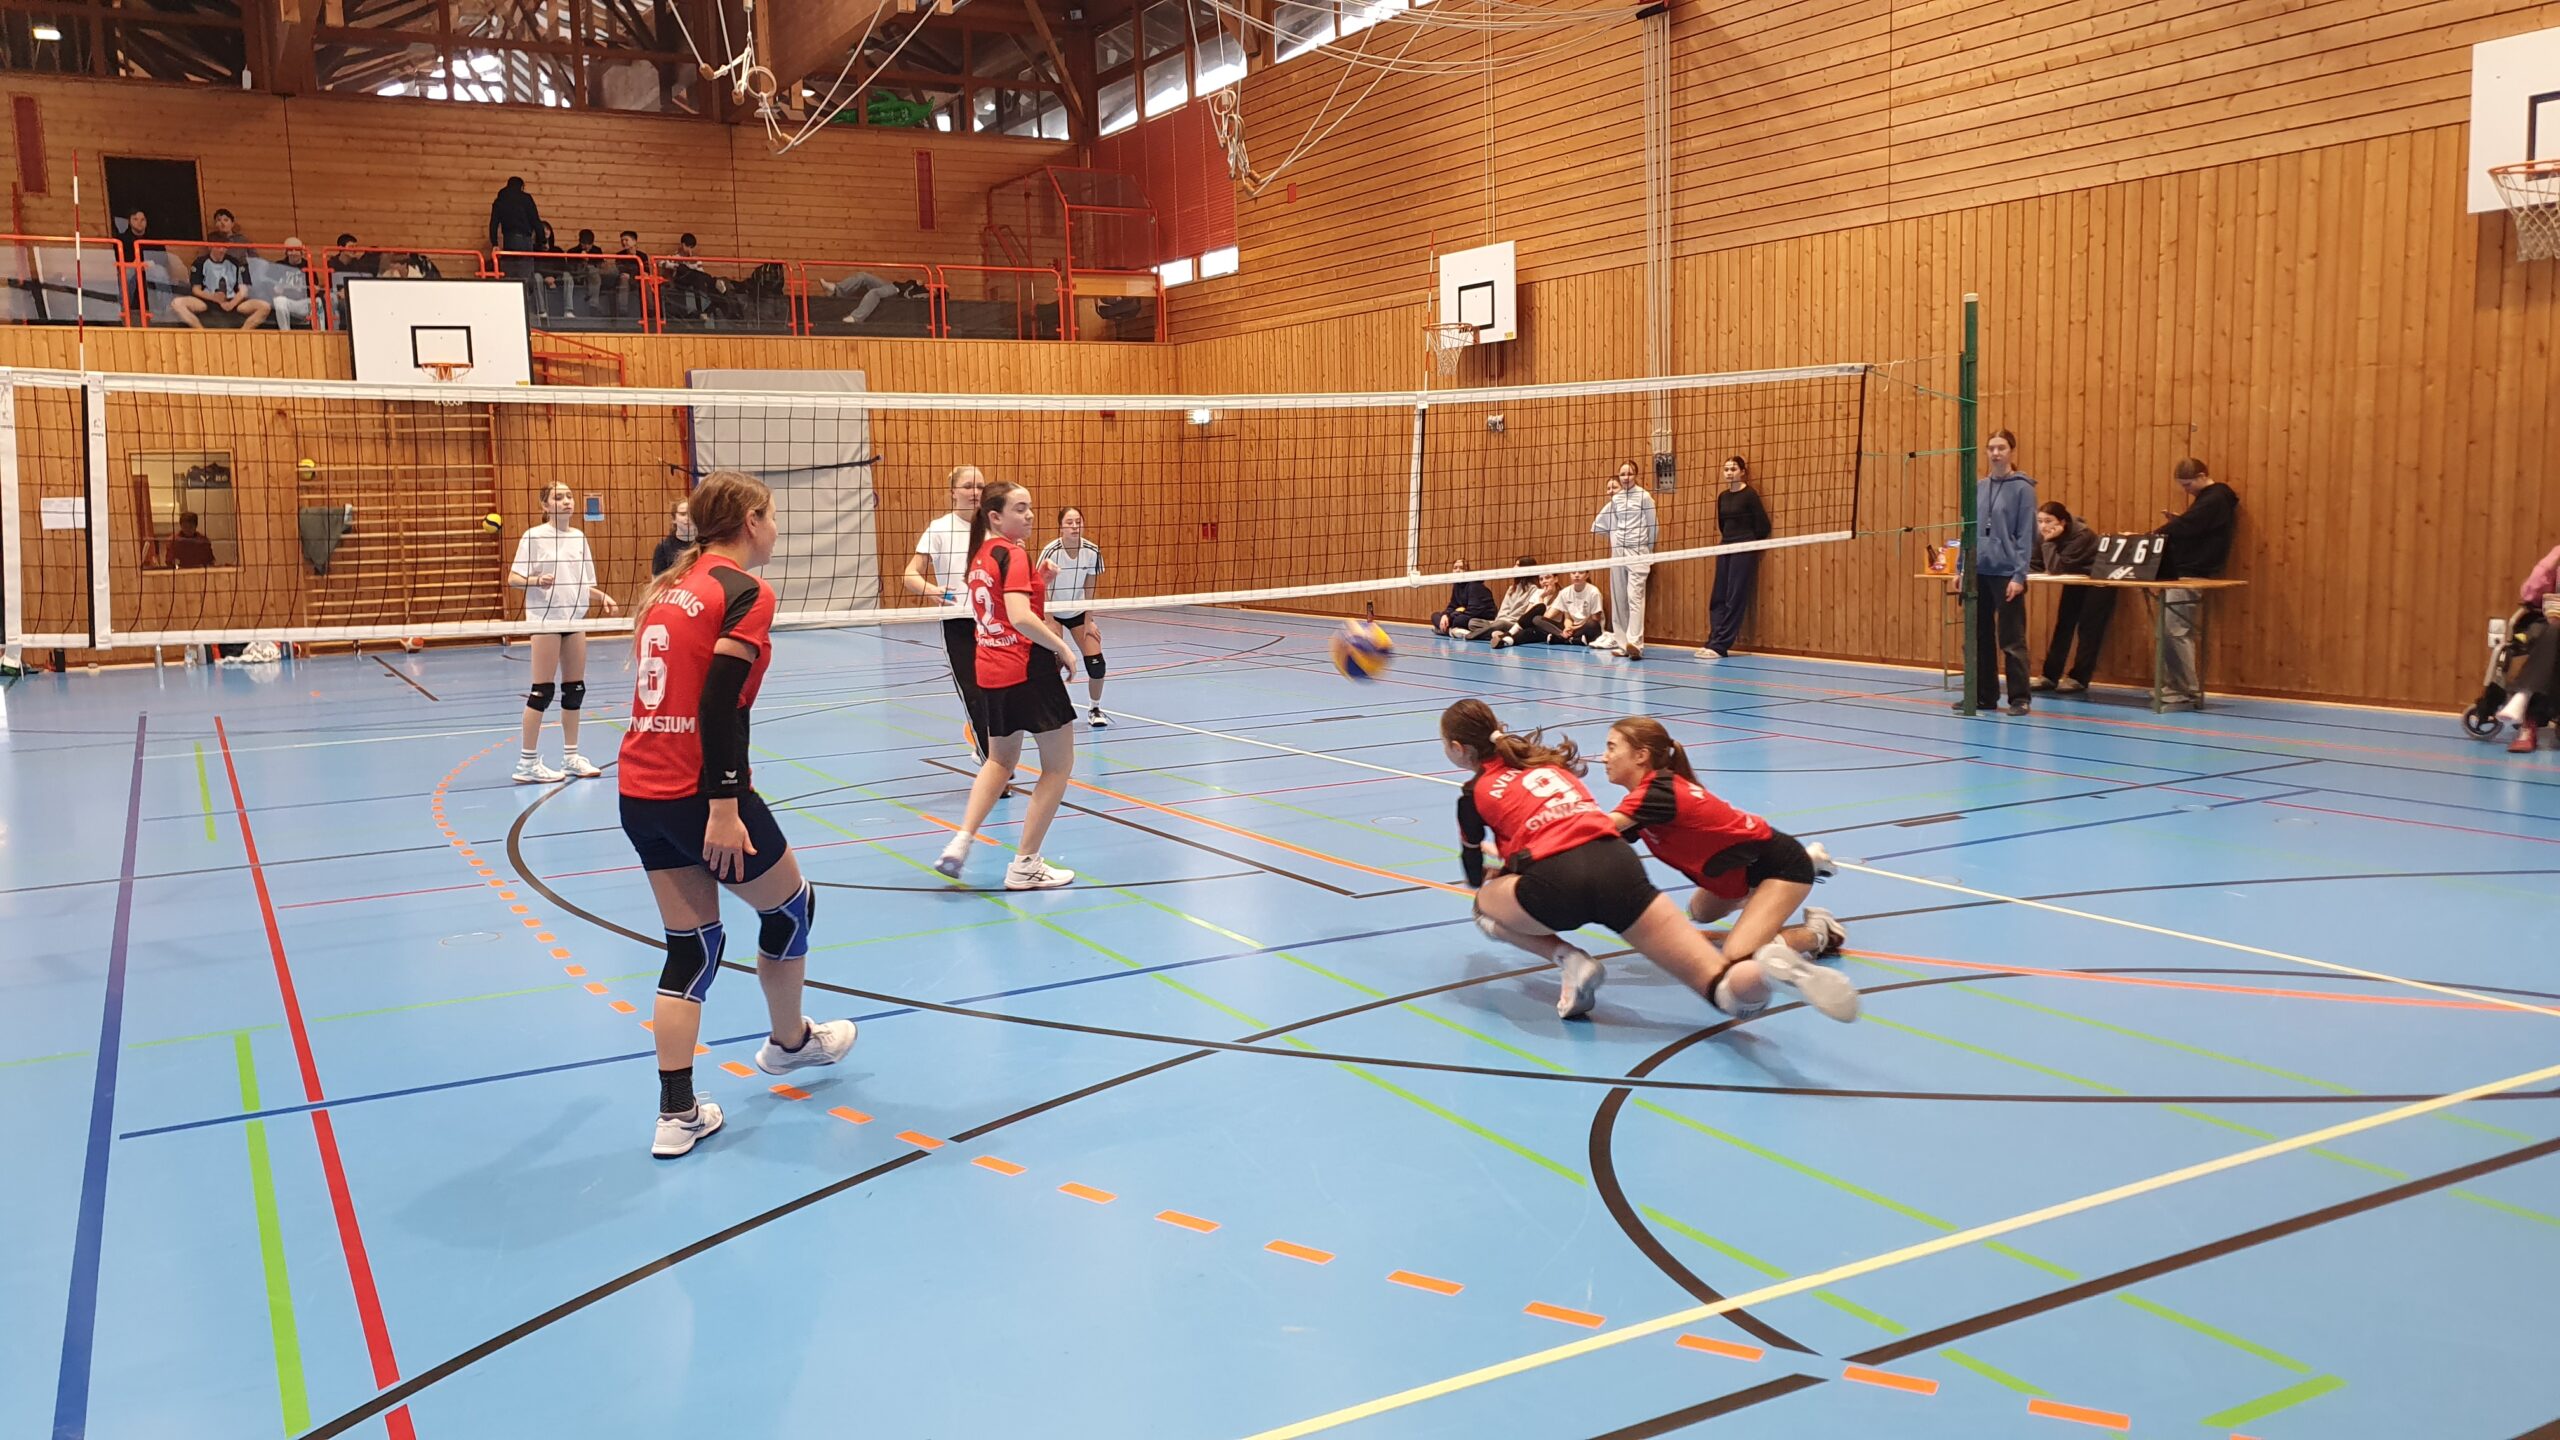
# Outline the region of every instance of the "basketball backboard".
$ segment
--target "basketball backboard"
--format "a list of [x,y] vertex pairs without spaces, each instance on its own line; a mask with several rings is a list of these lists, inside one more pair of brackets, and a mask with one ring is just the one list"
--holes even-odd
[[2495,166],[2538,160],[2560,160],[2560,27],[2475,44],[2473,48],[2468,204],[2471,214],[2505,209],[2505,202],[2487,172]]
[[437,367],[464,367],[453,383],[471,386],[521,386],[533,383],[529,336],[521,281],[503,280],[352,279],[346,285],[355,379],[365,383],[433,384]]
[[1516,292],[1516,242],[1503,243],[1446,253],[1438,257],[1438,324],[1475,326],[1474,344],[1517,339]]

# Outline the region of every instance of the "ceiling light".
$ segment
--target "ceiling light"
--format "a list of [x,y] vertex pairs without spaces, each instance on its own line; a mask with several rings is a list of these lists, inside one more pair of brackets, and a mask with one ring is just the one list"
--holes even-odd
[[62,38],[62,33],[58,26],[51,23],[38,21],[31,24],[30,33],[33,40],[44,42],[56,42]]

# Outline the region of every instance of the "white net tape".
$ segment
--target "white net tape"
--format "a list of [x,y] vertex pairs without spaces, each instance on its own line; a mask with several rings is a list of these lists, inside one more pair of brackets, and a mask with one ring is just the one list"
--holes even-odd
[[[1516,556],[1592,571],[1843,538],[1854,528],[1867,367],[1825,367],[1560,385],[1278,396],[1033,396],[419,385],[0,371],[0,505],[7,641],[72,646],[478,637],[526,633],[525,596],[507,577],[545,485],[568,484],[604,590],[626,606],[644,584],[671,505],[710,470],[745,470],[772,488],[781,541],[765,574],[781,593],[785,623],[839,625],[935,619],[957,614],[941,593],[960,567],[918,539],[951,505],[946,475],[962,463],[1031,488],[1041,543],[1066,505],[1079,508],[1106,567],[1079,611],[1350,597],[1414,611],[1414,589],[1449,585],[1454,563],[1479,578],[1517,573]],[[1711,484],[1644,509],[1651,555],[1613,557],[1611,526],[1593,528],[1617,466],[1646,457],[1656,413],[1683,456],[1749,455],[1779,538],[1739,548],[1718,545]],[[541,628],[627,628],[601,609]]]
[[2512,216],[2516,234],[2518,258],[2528,260],[2560,259],[2560,160],[2500,167],[2491,171]]

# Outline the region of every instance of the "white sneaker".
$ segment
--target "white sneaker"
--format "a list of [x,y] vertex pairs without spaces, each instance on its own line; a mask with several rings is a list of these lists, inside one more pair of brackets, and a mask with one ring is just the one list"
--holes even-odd
[[1598,960],[1578,948],[1567,945],[1559,963],[1560,983],[1557,1012],[1562,1019],[1576,1019],[1587,1015],[1594,1006],[1605,978],[1605,969]]
[[779,1075],[798,1069],[837,1063],[853,1046],[857,1036],[857,1024],[849,1018],[817,1023],[804,1018],[807,1034],[798,1050],[787,1050],[774,1043],[770,1037],[760,1046],[754,1057],[755,1066],[766,1074]]
[[936,860],[933,868],[945,877],[956,880],[960,878],[970,846],[967,836],[956,836]]
[[1038,857],[1018,858],[1009,864],[1005,877],[1005,888],[1009,890],[1028,890],[1058,888],[1071,884],[1076,872],[1054,867]]
[[1812,953],[1817,958],[1837,956],[1845,946],[1849,931],[1829,910],[1820,907],[1808,906],[1803,909],[1803,924],[1815,934],[1817,941]]
[[1819,842],[1805,842],[1804,847],[1816,873],[1817,883],[1833,877],[1836,873],[1836,865],[1826,846]]
[[570,778],[599,778],[603,771],[577,752],[568,752],[565,756],[560,771]]
[[1696,654],[1695,658],[1701,663],[1713,663],[1727,658],[1710,648],[1701,648]]
[[1613,650],[1622,643],[1614,633],[1604,632],[1587,643],[1590,648],[1605,650]]
[[694,1114],[688,1117],[658,1116],[651,1154],[658,1158],[673,1158],[686,1154],[701,1140],[718,1131],[723,1125],[723,1112],[715,1102],[698,1100]]
[[1854,983],[1841,973],[1813,964],[1780,941],[1772,940],[1752,957],[1760,964],[1763,975],[1769,982],[1796,991],[1810,1006],[1828,1018],[1844,1022],[1856,1019],[1860,1010],[1860,998]]
[[1091,727],[1098,730],[1108,728],[1111,723],[1110,718],[1102,708],[1097,705],[1090,707],[1088,718]]
[[564,773],[544,765],[538,758],[520,757],[512,776],[516,784],[545,784],[563,782],[567,777]]

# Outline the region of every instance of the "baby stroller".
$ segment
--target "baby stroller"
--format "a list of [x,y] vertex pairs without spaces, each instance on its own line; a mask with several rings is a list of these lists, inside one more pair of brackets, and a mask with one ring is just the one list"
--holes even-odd
[[2464,729],[2475,738],[2494,738],[2503,727],[2499,712],[2512,696],[2511,682],[2537,632],[2547,623],[2539,607],[2520,607],[2505,622],[2492,622],[2490,656],[2481,694],[2461,716]]

